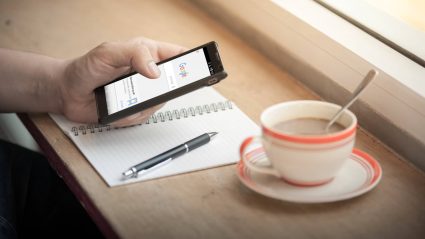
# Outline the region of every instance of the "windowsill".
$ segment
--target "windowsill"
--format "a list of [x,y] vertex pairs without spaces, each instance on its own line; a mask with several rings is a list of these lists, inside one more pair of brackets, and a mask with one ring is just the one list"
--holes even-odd
[[403,156],[425,170],[425,163],[422,158],[425,148],[425,128],[423,124],[425,120],[425,69],[329,11],[313,1],[303,0],[294,1],[278,0],[273,1],[239,0],[230,1],[216,0],[209,1],[201,0],[192,0],[201,8],[220,21],[270,58],[278,65],[283,67],[327,100],[342,104],[371,68],[379,69],[380,73],[378,77],[365,91],[352,109],[358,116],[361,125]]

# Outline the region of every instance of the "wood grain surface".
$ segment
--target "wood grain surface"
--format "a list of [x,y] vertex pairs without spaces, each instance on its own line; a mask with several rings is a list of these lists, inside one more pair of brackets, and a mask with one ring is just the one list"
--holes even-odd
[[[383,167],[383,178],[378,187],[366,195],[350,200],[335,203],[311,205],[289,203],[268,198],[249,190],[239,182],[234,165],[118,187],[109,188],[79,151],[46,114],[20,115],[44,150],[51,163],[62,176],[106,236],[126,238],[425,238],[425,175],[382,145],[377,139],[363,131],[359,130],[356,146],[376,158]],[[144,36],[155,39],[172,42],[191,47],[213,40],[219,43],[223,60],[229,74],[228,78],[214,88],[233,101],[258,124],[261,111],[268,106],[279,102],[300,99],[320,99],[315,94],[300,84],[292,76],[281,70],[256,50],[251,48],[241,39],[186,1],[143,1],[139,0],[107,1],[96,0],[90,1],[35,1],[0,0],[0,47],[29,51],[61,58],[77,57],[104,41],[124,40],[137,36]]]

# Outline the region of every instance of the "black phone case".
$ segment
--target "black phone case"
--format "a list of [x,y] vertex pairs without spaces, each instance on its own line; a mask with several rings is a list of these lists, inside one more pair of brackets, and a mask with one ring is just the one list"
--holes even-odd
[[[205,86],[209,86],[217,83],[226,77],[227,75],[223,68],[220,57],[217,50],[216,52],[218,60],[220,63],[219,67],[221,71],[215,74],[202,79],[174,90],[153,98],[123,110],[109,115],[107,109],[104,88],[103,86],[95,89],[95,94],[97,107],[98,119],[99,123],[106,124],[149,108],[160,104],[195,90]],[[188,51],[175,56],[165,60],[157,63],[159,65],[177,58],[181,56],[202,48],[207,47],[211,44],[214,44],[216,49],[218,49],[217,43],[213,41],[197,47]],[[137,73],[135,72],[121,76],[108,84],[120,80]]]
[[[139,112],[149,108],[166,102],[170,100],[188,93],[192,91],[196,90],[205,86],[209,86],[215,84],[219,82],[227,76],[227,73],[223,70],[222,63],[221,66],[221,71],[215,74],[179,88],[148,100],[123,110],[109,115],[107,109],[104,89],[103,86],[95,89],[95,93],[97,108],[98,118],[98,122],[102,124],[106,124],[125,117]],[[210,44],[215,44],[215,46],[218,50],[218,45],[214,42],[210,42],[185,52],[163,61],[156,63],[161,64],[170,61],[181,56],[202,48],[206,47]],[[136,73],[130,73],[122,76],[109,83],[109,84],[135,74]],[[221,63],[220,57],[218,55],[219,62]],[[104,104],[99,104],[99,102],[104,102]]]

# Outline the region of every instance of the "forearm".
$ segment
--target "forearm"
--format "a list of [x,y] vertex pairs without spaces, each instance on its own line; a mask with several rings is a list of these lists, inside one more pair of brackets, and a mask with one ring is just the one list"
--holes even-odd
[[61,98],[58,85],[61,77],[63,76],[64,61],[40,55],[4,49],[0,49],[0,112],[52,112],[57,113],[61,112],[62,98]]

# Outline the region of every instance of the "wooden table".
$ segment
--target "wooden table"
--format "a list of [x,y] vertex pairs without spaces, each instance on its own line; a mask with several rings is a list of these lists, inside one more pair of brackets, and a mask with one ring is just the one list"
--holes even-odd
[[[356,146],[372,155],[381,163],[383,170],[383,179],[376,189],[365,195],[351,200],[328,204],[309,205],[288,203],[264,197],[244,187],[237,178],[235,165],[223,167],[119,187],[109,188],[77,149],[46,114],[23,114],[21,118],[41,146],[52,165],[64,179],[105,235],[111,238],[119,237],[126,238],[372,238],[425,238],[425,174],[409,164],[366,132],[359,130]],[[219,42],[224,62],[230,76],[215,88],[234,102],[248,115],[257,122],[261,111],[266,107],[278,102],[300,99],[318,99],[317,95],[302,86],[296,79],[277,67],[257,51],[188,2],[182,1],[134,1],[130,0],[116,1],[35,1],[0,0],[0,47],[31,51],[62,58],[77,57],[104,41],[120,40],[142,35],[151,38],[173,42],[190,47],[212,40]]]

